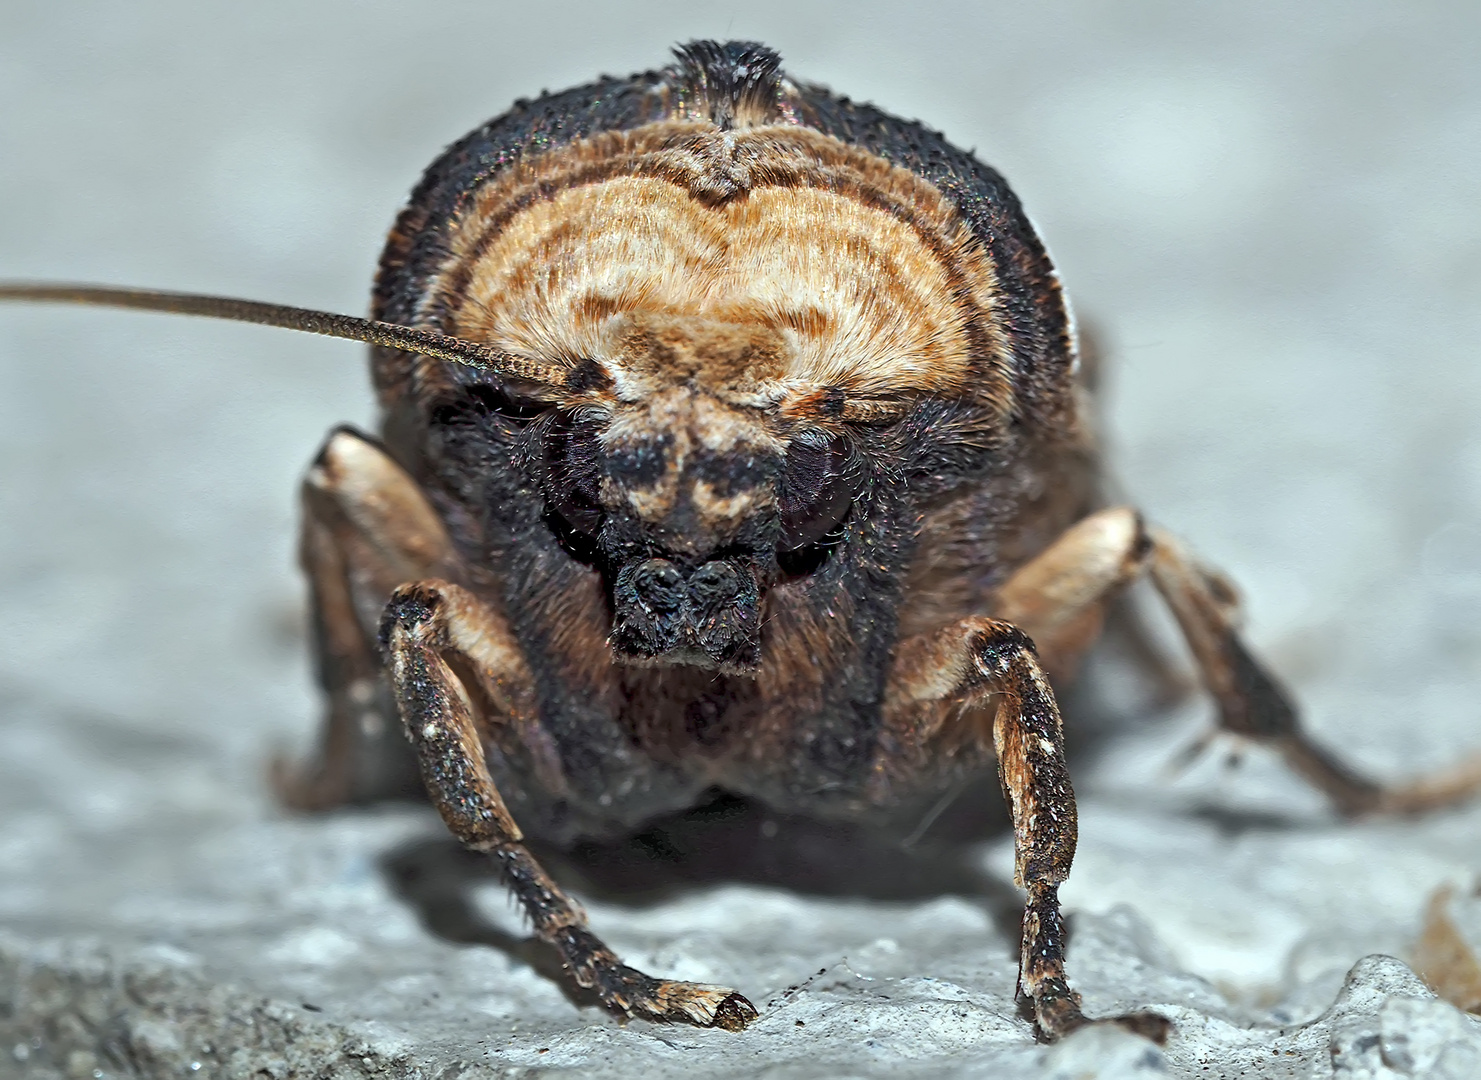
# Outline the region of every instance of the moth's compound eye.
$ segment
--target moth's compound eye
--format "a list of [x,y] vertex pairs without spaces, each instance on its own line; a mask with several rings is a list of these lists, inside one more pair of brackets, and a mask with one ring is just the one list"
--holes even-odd
[[475,383],[461,388],[454,394],[440,401],[431,411],[430,418],[434,426],[445,427],[471,426],[493,432],[502,432],[504,436],[515,435],[553,407],[551,403],[523,393],[516,388],[485,383]]
[[495,417],[518,426],[526,425],[552,408],[551,403],[521,393],[513,387],[495,385],[479,384],[468,388],[468,394],[483,415]]
[[795,551],[818,543],[845,521],[862,485],[863,471],[843,437],[835,436],[824,441],[813,441],[804,437],[793,442],[787,450],[778,491],[778,504],[781,527],[780,550]]
[[573,530],[589,538],[594,537],[601,526],[603,515],[600,499],[601,462],[596,425],[559,412],[545,431],[546,497],[547,510],[556,515]]

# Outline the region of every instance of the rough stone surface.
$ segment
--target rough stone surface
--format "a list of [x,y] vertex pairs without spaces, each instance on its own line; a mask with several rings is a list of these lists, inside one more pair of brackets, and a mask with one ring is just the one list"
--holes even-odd
[[[1038,1047],[1014,1007],[1010,843],[999,830],[953,847],[938,826],[904,854],[862,837],[753,815],[672,826],[676,858],[629,846],[556,863],[610,942],[649,971],[740,986],[764,1011],[744,1035],[616,1022],[566,994],[495,884],[416,806],[293,819],[271,806],[263,776],[274,751],[306,747],[315,723],[292,559],[293,484],[328,427],[372,417],[358,349],[261,331],[120,314],[0,310],[0,1076],[577,1076],[1470,1077],[1481,1073],[1479,1021],[1434,997],[1408,967],[1440,887],[1463,952],[1481,946],[1481,807],[1412,819],[1341,823],[1299,782],[1258,751],[1229,768],[1221,750],[1174,777],[1167,766],[1208,722],[1205,702],[1161,703],[1105,654],[1070,704],[1083,842],[1065,897],[1073,916],[1072,976],[1092,1014],[1150,1006],[1178,1022],[1163,1050],[1107,1027]],[[523,94],[658,62],[670,41],[698,35],[754,36],[778,45],[796,72],[935,124],[1006,171],[1050,241],[1079,309],[1105,331],[1112,355],[1106,427],[1127,493],[1246,588],[1251,640],[1298,693],[1314,730],[1374,775],[1406,776],[1481,748],[1481,345],[1481,8],[1469,3],[980,4],[903,9],[881,4],[448,4],[417,11],[345,2],[207,6],[162,0],[146,5],[8,5],[0,55],[0,273],[175,286],[362,311],[381,234],[420,169],[442,145]]]

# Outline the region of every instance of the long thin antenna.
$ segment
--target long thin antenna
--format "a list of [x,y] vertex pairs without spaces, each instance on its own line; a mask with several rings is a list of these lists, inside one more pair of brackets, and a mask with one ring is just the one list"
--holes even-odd
[[164,291],[141,290],[67,283],[0,282],[0,300],[67,303],[155,311],[253,323],[385,346],[487,370],[506,377],[557,387],[564,386],[569,369],[545,364],[484,345],[440,333],[310,309],[231,298]]

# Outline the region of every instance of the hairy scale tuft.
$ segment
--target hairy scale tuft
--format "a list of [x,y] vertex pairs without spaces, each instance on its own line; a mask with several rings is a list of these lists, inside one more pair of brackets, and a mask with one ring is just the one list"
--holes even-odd
[[675,70],[687,108],[708,117],[723,130],[774,122],[779,119],[779,101],[781,93],[780,54],[757,42],[697,40],[675,47],[674,53],[678,63]]

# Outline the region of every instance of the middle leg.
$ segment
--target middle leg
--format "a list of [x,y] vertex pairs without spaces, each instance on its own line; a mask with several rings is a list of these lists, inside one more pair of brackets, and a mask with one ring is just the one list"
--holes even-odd
[[1415,813],[1439,808],[1474,796],[1481,788],[1481,756],[1470,756],[1451,768],[1395,785],[1382,784],[1362,775],[1307,734],[1286,692],[1243,644],[1238,633],[1238,596],[1233,587],[1221,574],[1199,563],[1172,536],[1160,530],[1152,530],[1149,564],[1152,580],[1173,613],[1194,656],[1202,681],[1217,704],[1220,730],[1274,748],[1295,771],[1328,796],[1340,812],[1351,816],[1369,813]]
[[1481,792],[1481,756],[1467,758],[1451,769],[1396,785],[1382,785],[1360,774],[1306,733],[1288,694],[1244,644],[1239,633],[1239,602],[1236,590],[1221,574],[1199,563],[1167,532],[1145,527],[1139,515],[1128,507],[1105,509],[1078,522],[1042,553],[1018,570],[1001,588],[993,613],[1023,629],[1036,644],[1045,667],[1057,678],[1069,674],[1100,629],[1106,605],[1123,585],[1146,573],[1174,615],[1193,656],[1202,683],[1216,703],[1219,731],[1270,747],[1345,814],[1424,811],[1457,802]]

